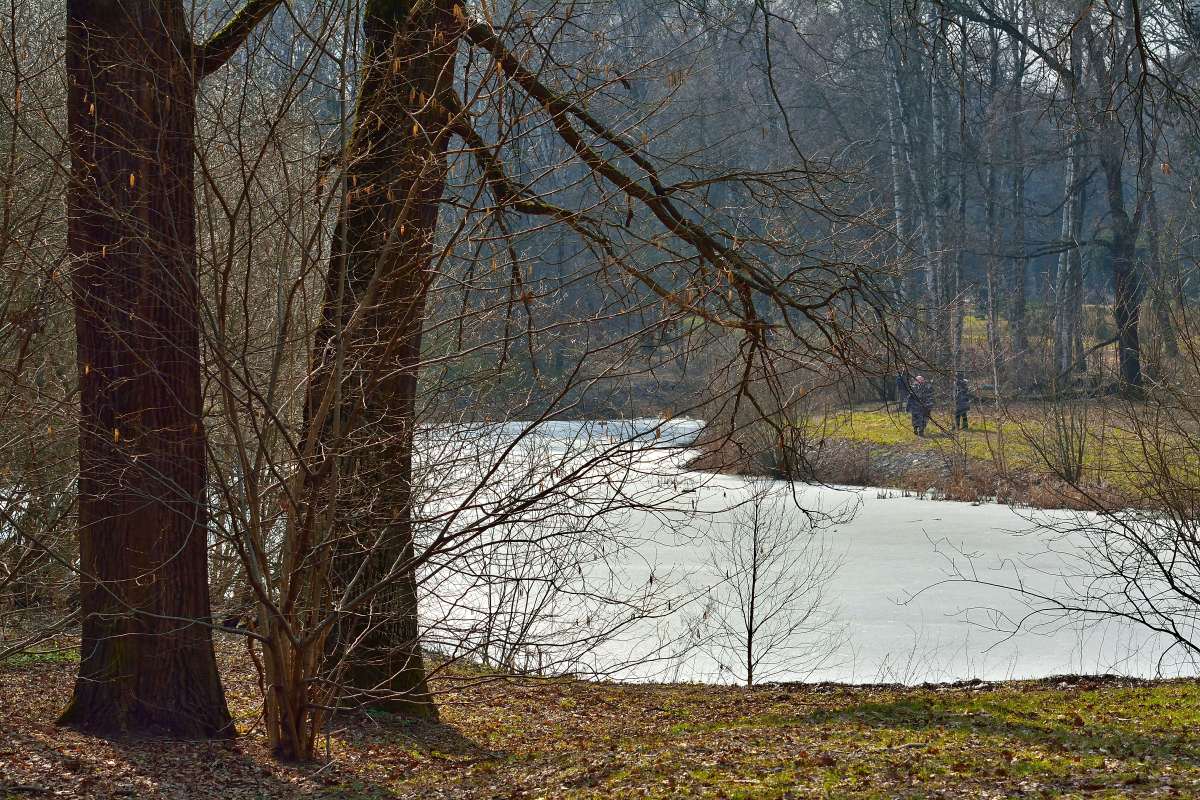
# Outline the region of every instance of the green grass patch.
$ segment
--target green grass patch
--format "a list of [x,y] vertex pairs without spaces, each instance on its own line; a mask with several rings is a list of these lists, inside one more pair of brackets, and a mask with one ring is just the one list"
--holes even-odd
[[592,786],[551,796],[590,798],[606,796],[769,798],[790,797],[977,797],[1031,785],[1039,797],[1150,796],[1156,792],[1191,791],[1200,779],[1200,750],[1187,729],[1200,722],[1200,691],[1193,682],[1073,691],[1016,684],[989,690],[838,690],[824,696],[800,689],[778,692],[768,689],[748,694],[714,689],[711,703],[700,700],[701,689],[693,689],[692,718],[656,732],[634,727],[624,735],[623,765]]
[[[874,409],[858,409],[830,412],[808,424],[822,436],[862,442],[885,447],[903,447],[959,453],[969,458],[992,463],[999,469],[1061,474],[1066,467],[1059,444],[1070,421],[1046,406],[1028,405],[1000,412],[979,403],[970,413],[970,430],[952,431],[952,412],[947,408],[936,408],[925,439],[914,436],[908,414]],[[1143,432],[1132,430],[1099,405],[1086,411],[1078,433],[1083,439],[1082,479],[1087,482],[1101,483],[1120,488],[1135,488],[1152,473],[1143,444]],[[1181,441],[1173,466],[1196,468],[1198,454],[1190,442]]]
[[62,648],[50,650],[35,650],[15,653],[4,660],[0,660],[0,668],[7,669],[25,668],[40,665],[50,665],[73,664],[78,663],[79,657],[79,652],[77,648]]

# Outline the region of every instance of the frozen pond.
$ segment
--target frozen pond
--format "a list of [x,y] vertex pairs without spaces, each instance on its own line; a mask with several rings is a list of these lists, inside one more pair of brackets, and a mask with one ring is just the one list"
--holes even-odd
[[[829,582],[825,598],[844,635],[818,668],[794,673],[784,669],[771,677],[778,680],[909,683],[1042,677],[1068,673],[1114,673],[1145,677],[1195,672],[1189,665],[1160,660],[1167,642],[1128,622],[1069,619],[1057,614],[1029,614],[1041,605],[1022,593],[998,587],[1020,585],[1027,591],[1059,598],[1068,587],[1061,575],[1073,565],[1061,555],[1072,551],[1070,542],[1054,536],[1049,545],[1040,524],[1048,514],[993,504],[975,504],[904,497],[893,490],[795,486],[800,507],[853,510],[853,517],[806,535],[822,537],[841,563]],[[746,481],[734,477],[684,474],[679,479],[695,486],[699,506],[714,510],[706,524],[718,528],[732,524],[724,507],[748,491]],[[669,566],[691,575],[714,577],[710,558],[701,546],[647,546],[646,560],[660,568]],[[658,674],[668,679],[709,681],[722,679],[717,658],[701,650]],[[797,510],[797,528],[804,527],[803,515]],[[1022,631],[1012,634],[1018,620],[1024,620]],[[649,670],[641,670],[641,678],[654,677]]]
[[[911,683],[1039,677],[1068,673],[1116,673],[1135,676],[1195,674],[1194,666],[1168,650],[1168,642],[1132,623],[1039,613],[1029,594],[1063,597],[1069,587],[1063,576],[1076,569],[1080,548],[1070,536],[1050,536],[1043,523],[1065,519],[1065,512],[1036,512],[999,505],[933,501],[886,490],[822,487],[770,481],[769,493],[787,499],[784,524],[793,542],[809,542],[830,574],[822,583],[820,629],[794,635],[793,653],[777,660],[763,680]],[[554,612],[541,638],[547,653],[559,642],[585,638],[589,630],[610,627],[601,644],[556,661],[578,671],[639,680],[730,681],[737,676],[721,664],[736,664],[738,654],[709,639],[713,597],[728,581],[720,543],[728,539],[752,497],[762,493],[764,482],[684,470],[691,453],[681,448],[642,449],[601,468],[629,502],[615,517],[623,546],[579,568],[579,583],[544,580],[525,555],[512,558],[519,575],[556,587],[557,596],[531,594],[520,601]],[[475,580],[446,614],[464,628],[467,607],[497,609],[507,601],[491,583],[485,592]],[[621,604],[596,601],[598,584],[612,597],[643,595],[653,614],[619,623]],[[506,495],[496,487],[525,482],[539,488],[547,479],[525,476],[532,468],[523,465],[520,480],[488,477],[497,505],[511,504],[523,489]],[[561,447],[541,448],[548,474],[561,475],[571,466]],[[512,530],[549,524],[533,516]],[[1024,586],[1026,595],[1002,587]]]

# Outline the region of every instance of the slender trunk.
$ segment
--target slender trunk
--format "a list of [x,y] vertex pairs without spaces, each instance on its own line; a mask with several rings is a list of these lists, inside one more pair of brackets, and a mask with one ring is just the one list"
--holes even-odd
[[[966,77],[964,72],[959,75],[958,91],[959,153],[957,176],[957,206],[955,222],[955,250],[951,283],[951,306],[953,313],[951,321],[951,344],[952,360],[951,371],[956,377],[963,366],[962,349],[965,308],[963,299],[962,282],[964,252],[966,240],[967,192],[967,163],[968,139]],[[962,33],[961,49],[966,53],[969,43],[966,37],[966,26],[959,26]],[[977,146],[972,144],[973,155],[977,158]]]
[[906,232],[905,225],[907,211],[903,181],[900,163],[899,143],[897,139],[897,127],[894,106],[889,102],[888,115],[888,121],[890,138],[889,159],[893,188],[894,229],[896,241],[896,258],[902,261],[905,251]]
[[[998,255],[998,228],[996,146],[997,136],[989,129],[987,153],[984,206],[985,229],[987,233],[987,251],[985,269],[986,309],[988,351],[992,362],[994,376],[998,374],[997,363],[1001,349],[998,306],[995,295],[997,285]],[[993,33],[991,45],[989,94],[989,106],[994,98],[999,79],[999,58],[1000,52],[998,35]]]
[[1023,127],[1023,83],[1025,55],[1022,48],[1018,48],[1012,88],[1012,113],[1010,117],[1010,134],[1013,154],[1011,169],[1011,210],[1013,223],[1012,234],[1014,256],[1011,267],[1011,297],[1009,309],[1009,318],[1013,357],[1012,368],[1017,376],[1023,376],[1028,346],[1028,332],[1026,327],[1027,267],[1025,216],[1025,179]]
[[[900,55],[893,48],[889,52],[891,61],[890,78],[893,102],[896,110],[895,120],[900,144],[900,161],[911,193],[908,219],[912,220],[913,229],[920,246],[920,260],[927,282],[933,273],[936,255],[933,251],[930,235],[928,190],[920,175],[926,173],[925,159],[922,155],[924,142],[914,132],[911,120],[925,118],[914,110],[912,100],[905,91]],[[932,302],[926,290],[926,323],[931,322]],[[914,273],[911,297],[915,298],[919,293],[916,284],[918,277]],[[915,333],[910,330],[908,338],[910,346],[916,346]]]
[[1161,252],[1161,235],[1160,222],[1153,176],[1153,166],[1146,171],[1145,181],[1147,194],[1146,207],[1146,225],[1148,256],[1147,261],[1147,271],[1151,281],[1151,304],[1164,354],[1173,359],[1179,355],[1178,339],[1175,332],[1171,312],[1172,282],[1166,272]]
[[[1082,246],[1075,249],[1071,266],[1071,280],[1068,288],[1070,307],[1074,310],[1075,322],[1072,331],[1075,370],[1087,372],[1086,356],[1084,349],[1084,319],[1083,310],[1085,273],[1087,264],[1084,260]],[[1084,181],[1079,186],[1077,199],[1078,205],[1078,212],[1076,216],[1074,232],[1075,241],[1081,242],[1083,234],[1083,221],[1086,215],[1088,198],[1088,182]],[[1086,141],[1081,132],[1079,148],[1081,165],[1086,146]]]
[[[941,66],[941,59],[935,56],[931,77],[932,188],[933,256],[930,260],[927,275],[927,292],[931,309],[931,327],[935,342],[935,358],[939,369],[949,368],[950,344],[948,317],[950,311],[947,297],[951,260],[949,252],[948,219],[950,211],[950,185],[948,173],[948,136],[949,99],[945,84],[946,76]],[[944,44],[944,31],[937,44]]]
[[1072,130],[1068,135],[1068,143],[1064,174],[1064,194],[1061,229],[1061,239],[1064,250],[1059,255],[1055,282],[1054,327],[1054,368],[1058,377],[1066,380],[1074,368],[1074,345],[1080,322],[1081,253],[1079,241],[1082,227],[1080,174],[1081,134]]
[[[889,162],[891,173],[893,192],[893,211],[896,259],[898,264],[903,264],[908,249],[906,223],[909,212],[906,197],[906,192],[901,164],[900,143],[898,139],[898,128],[894,103],[889,97],[888,110],[888,122],[890,143],[889,152]],[[895,289],[898,297],[902,299],[905,295],[903,279],[898,279]]]
[[[903,151],[905,144],[901,138],[901,127],[898,121],[897,98],[889,92],[888,105],[888,120],[890,140],[889,155],[893,192],[893,209],[895,242],[895,256],[898,267],[905,268],[912,246],[909,227],[910,218],[914,211],[909,195],[910,187],[907,181],[906,157]],[[913,285],[914,275],[907,268],[894,280],[894,292],[898,308],[902,309],[903,315],[900,330],[901,340],[911,347],[916,333],[913,316],[909,311],[908,304],[917,294]]]
[[756,504],[753,513],[753,522],[754,528],[751,541],[752,545],[751,564],[747,596],[748,604],[745,610],[746,650],[746,681],[747,687],[752,687],[754,682],[754,643],[757,626],[757,609],[756,605],[758,588],[761,525],[760,510]]
[[1114,294],[1113,312],[1118,342],[1119,380],[1124,390],[1136,389],[1142,382],[1139,328],[1140,307],[1144,294],[1144,284],[1139,273],[1136,257],[1137,226],[1127,213],[1124,195],[1122,144],[1120,129],[1108,124],[1104,131],[1104,139],[1099,148],[1101,165],[1106,179],[1106,192],[1112,236],[1111,254]]
[[1086,371],[1082,347],[1082,255],[1081,244],[1086,184],[1082,172],[1085,144],[1082,119],[1078,111],[1077,97],[1082,69],[1081,30],[1072,31],[1069,46],[1069,67],[1072,78],[1068,87],[1070,103],[1070,130],[1067,137],[1061,241],[1066,250],[1059,255],[1055,287],[1054,366],[1058,379],[1068,379],[1072,371]]
[[164,733],[192,738],[234,735],[217,670],[211,639],[207,555],[206,458],[202,408],[193,178],[194,92],[191,40],[181,2],[136,3],[70,0],[67,11],[68,122],[73,174],[68,197],[68,247],[72,260],[81,401],[78,505],[82,619],[80,678],[60,722],[99,732]]
[[985,210],[985,217],[988,227],[989,249],[985,274],[987,302],[986,307],[988,348],[995,376],[998,381],[1003,343],[1000,333],[999,305],[997,293],[999,287],[996,224],[995,184],[996,180],[994,167],[988,166],[988,197]]

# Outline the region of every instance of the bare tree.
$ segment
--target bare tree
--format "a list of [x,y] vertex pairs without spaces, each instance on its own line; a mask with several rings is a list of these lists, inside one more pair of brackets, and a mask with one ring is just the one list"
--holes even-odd
[[[710,535],[710,565],[721,581],[711,590],[705,614],[713,630],[709,644],[721,664],[722,671],[750,687],[777,674],[804,675],[816,670],[834,658],[841,641],[835,610],[826,594],[828,584],[840,565],[829,542],[822,535],[819,527],[832,521],[818,514],[808,517],[797,513],[787,488],[768,482],[753,484],[751,498],[736,509],[734,519],[727,528],[714,528]],[[805,519],[810,523],[796,528],[796,518]]]

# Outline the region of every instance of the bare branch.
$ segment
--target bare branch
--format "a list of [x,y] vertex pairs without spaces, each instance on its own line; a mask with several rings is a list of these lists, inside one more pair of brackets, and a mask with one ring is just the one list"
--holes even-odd
[[242,45],[256,26],[266,18],[280,4],[281,0],[248,0],[228,24],[218,31],[206,42],[196,48],[195,61],[195,68],[197,79],[202,79],[223,66]]

